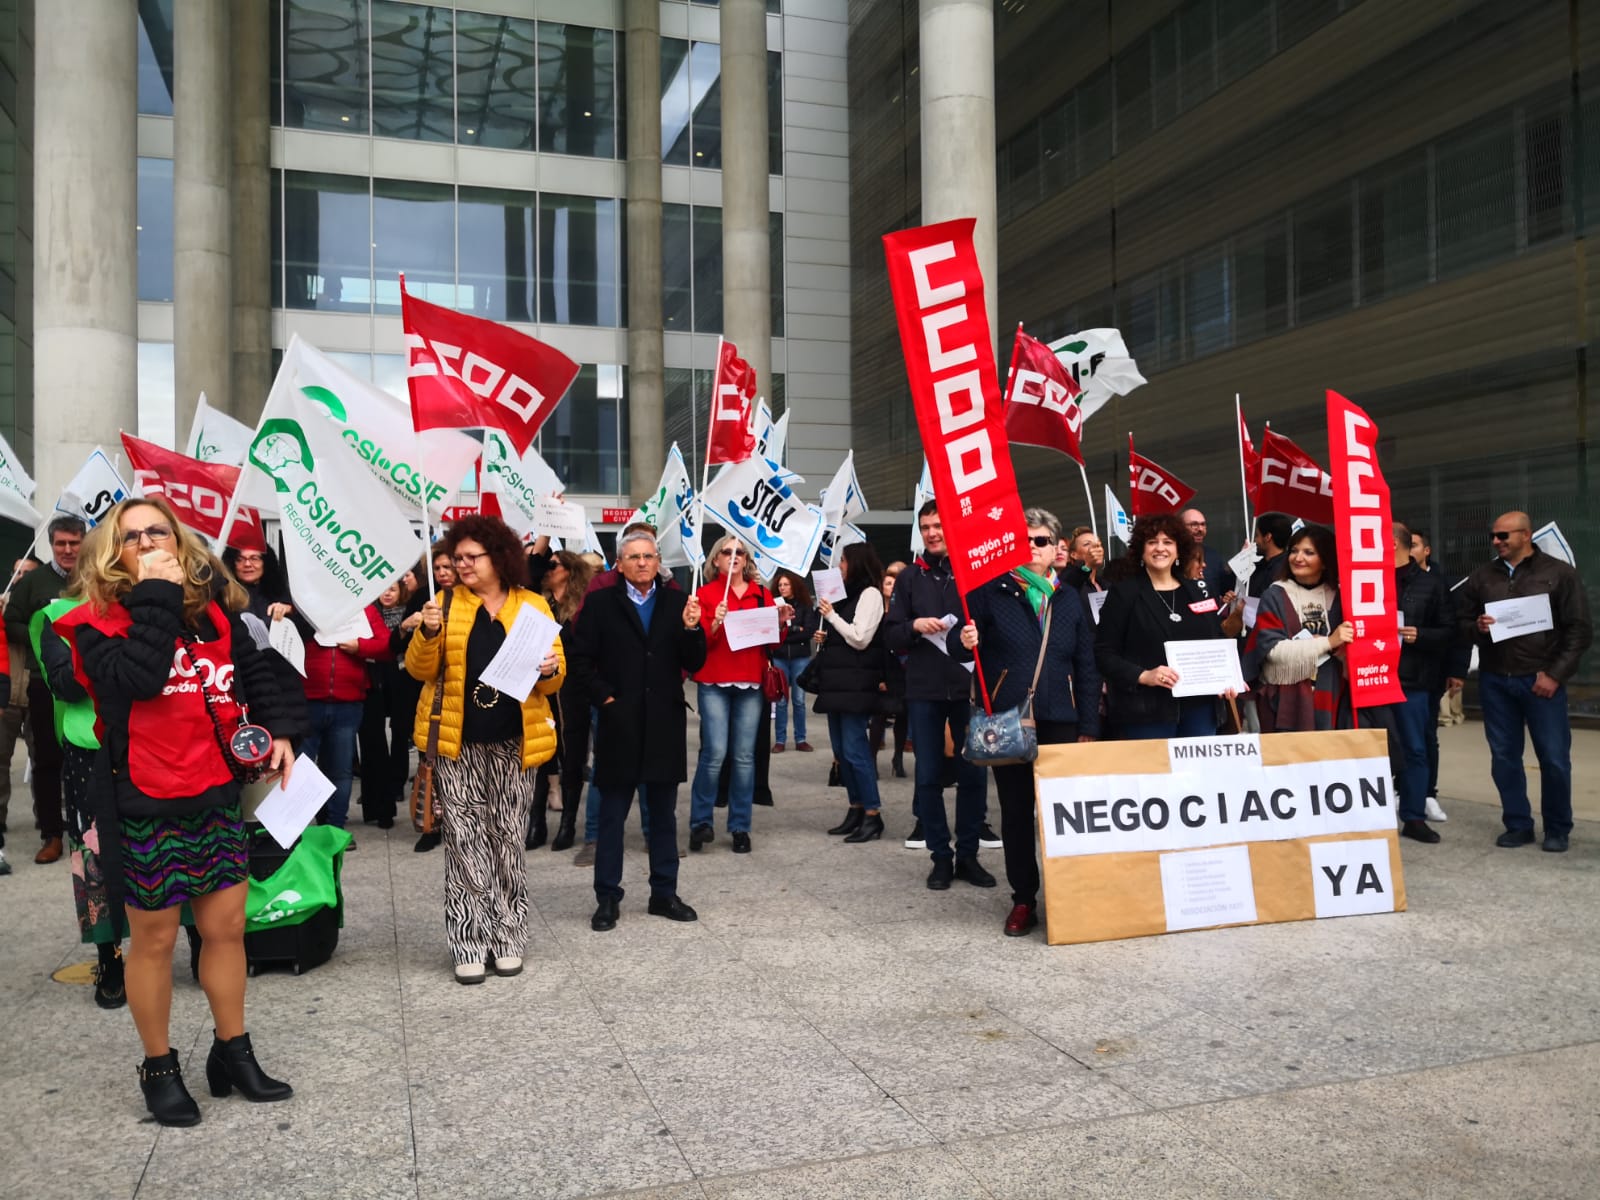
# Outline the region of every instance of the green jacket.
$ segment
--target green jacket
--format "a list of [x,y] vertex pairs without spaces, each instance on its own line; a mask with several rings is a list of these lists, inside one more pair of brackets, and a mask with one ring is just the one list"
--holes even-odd
[[[55,671],[43,645],[46,624],[86,602],[82,599],[59,598],[48,603],[33,616],[29,624],[29,641],[34,659],[46,665],[41,674],[54,696],[54,714],[57,739],[87,750],[97,750],[100,745],[96,732],[96,712],[94,703],[75,678],[63,674],[63,670],[70,672],[70,650],[52,629],[49,634],[68,655],[67,666],[62,668],[58,657]],[[64,699],[63,692],[73,695],[83,693],[75,698]]]

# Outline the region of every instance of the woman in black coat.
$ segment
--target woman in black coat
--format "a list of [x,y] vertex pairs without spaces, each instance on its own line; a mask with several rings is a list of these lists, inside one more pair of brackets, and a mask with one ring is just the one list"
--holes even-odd
[[1225,608],[1219,598],[1210,595],[1203,579],[1184,578],[1179,565],[1191,561],[1195,545],[1187,529],[1174,513],[1142,516],[1134,523],[1128,553],[1110,566],[1111,584],[1096,633],[1096,662],[1107,684],[1108,714],[1114,736],[1128,740],[1215,735],[1218,727],[1216,696],[1177,697],[1171,694],[1179,673],[1167,664],[1165,642],[1237,636],[1243,616]]
[[[965,649],[980,654],[986,680],[995,691],[990,701],[997,712],[1023,705],[1037,672],[1032,708],[1039,745],[1094,741],[1098,735],[1100,678],[1094,659],[1093,629],[1081,594],[1069,584],[1057,585],[1052,572],[1061,528],[1054,515],[1034,507],[1024,512],[1034,556],[1031,565],[992,579],[968,595],[970,622],[953,635]],[[1040,876],[1035,854],[1035,789],[1032,763],[992,766],[1000,808],[1007,880],[1012,890],[1013,907],[1003,928],[1006,936],[1022,936],[1035,927]]]

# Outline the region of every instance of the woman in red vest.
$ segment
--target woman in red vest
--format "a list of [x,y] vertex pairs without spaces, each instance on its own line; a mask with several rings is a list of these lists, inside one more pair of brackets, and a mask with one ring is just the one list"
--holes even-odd
[[107,810],[99,827],[121,835],[102,838],[108,888],[121,893],[131,938],[126,964],[127,1000],[147,1056],[138,1071],[146,1105],[162,1125],[194,1125],[201,1113],[184,1085],[169,1039],[173,953],[182,903],[188,902],[203,940],[198,972],[216,1027],[205,1074],[213,1096],[225,1096],[236,1086],[249,1101],[286,1100],[293,1089],[265,1075],[256,1063],[244,1021],[247,843],[240,806],[241,779],[254,767],[288,775],[294,757],[289,736],[303,731],[303,703],[278,691],[274,672],[238,616],[248,601],[242,589],[160,498],[123,500],[94,531],[79,564],[80,586],[88,602],[57,620],[56,629],[73,642],[77,666],[96,703],[103,745],[96,791]]

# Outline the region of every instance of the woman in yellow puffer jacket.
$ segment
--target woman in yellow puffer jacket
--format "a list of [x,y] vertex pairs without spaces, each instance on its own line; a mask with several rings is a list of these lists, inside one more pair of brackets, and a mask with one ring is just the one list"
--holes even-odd
[[406,651],[406,670],[425,685],[416,709],[415,744],[425,750],[442,660],[443,670],[436,785],[443,822],[446,933],[459,983],[482,983],[489,965],[502,977],[519,974],[527,942],[527,871],[523,843],[534,790],[536,768],[553,756],[558,738],[548,698],[565,680],[565,659],[559,636],[541,664],[537,680],[523,703],[482,681],[482,675],[501,648],[514,622],[528,607],[549,620],[551,613],[543,597],[523,586],[527,562],[518,537],[498,519],[473,515],[454,524],[441,544],[454,563],[458,581],[450,593],[432,597],[422,611],[422,624]]

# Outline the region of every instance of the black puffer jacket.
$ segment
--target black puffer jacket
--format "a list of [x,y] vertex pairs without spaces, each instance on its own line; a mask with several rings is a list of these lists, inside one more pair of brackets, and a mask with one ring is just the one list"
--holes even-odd
[[894,653],[905,656],[905,698],[911,701],[946,701],[967,699],[972,678],[965,664],[971,663],[971,654],[960,647],[947,655],[912,627],[915,619],[959,616],[963,611],[948,556],[922,557],[900,572],[884,621],[885,645]]
[[[830,629],[826,640],[807,670],[806,688],[817,696],[813,710],[819,714],[840,713],[871,714],[893,711],[891,699],[886,689],[888,652],[885,646],[885,622],[881,621],[871,640],[864,649],[854,648],[838,631]],[[854,624],[859,602],[866,591],[863,587],[833,608],[841,621]]]

